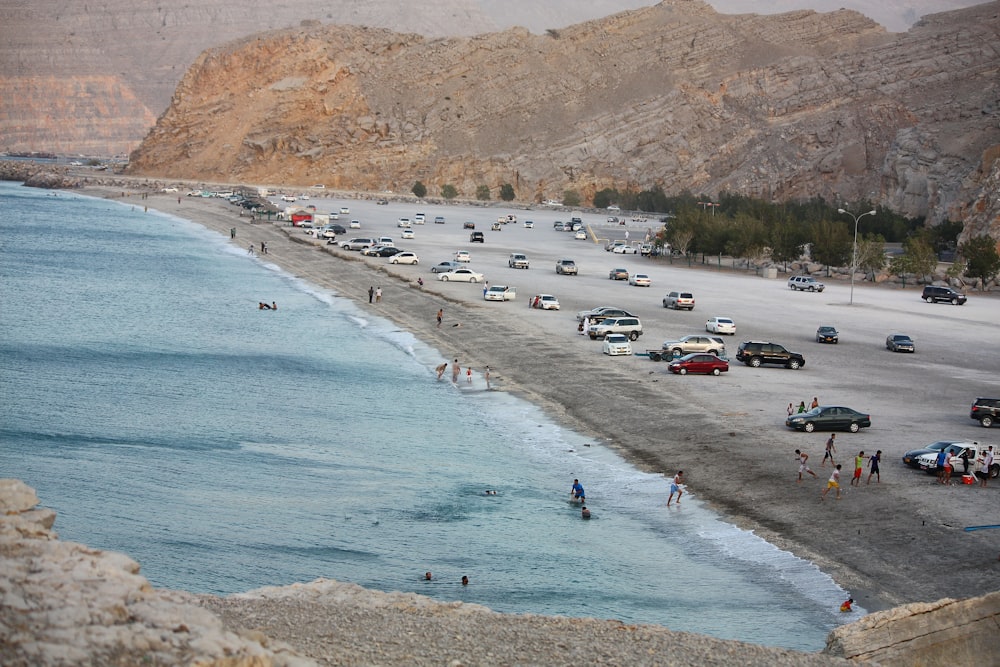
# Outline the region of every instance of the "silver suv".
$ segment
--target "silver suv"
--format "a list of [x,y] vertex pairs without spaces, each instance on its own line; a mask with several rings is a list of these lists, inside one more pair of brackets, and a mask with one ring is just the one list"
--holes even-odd
[[637,340],[642,334],[642,325],[639,319],[635,317],[618,317],[616,318],[607,318],[597,324],[591,326],[588,333],[590,338],[594,340],[601,338],[610,333],[617,333],[626,335],[632,341]]
[[682,309],[692,310],[695,306],[695,299],[692,293],[680,291],[671,291],[663,298],[662,302],[664,308]]
[[825,289],[825,285],[811,276],[794,276],[789,278],[788,283],[788,288],[795,290],[815,292],[821,292]]
[[570,259],[560,259],[556,265],[556,274],[577,275],[578,271],[574,261]]
[[689,335],[681,338],[675,341],[665,341],[662,346],[664,351],[668,351],[676,356],[678,355],[698,352],[699,353],[709,353],[718,356],[725,356],[725,345],[722,339],[717,337],[698,335]]

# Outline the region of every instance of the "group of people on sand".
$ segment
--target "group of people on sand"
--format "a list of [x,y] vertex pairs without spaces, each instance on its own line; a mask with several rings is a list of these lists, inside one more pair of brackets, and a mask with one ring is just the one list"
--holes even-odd
[[792,416],[794,414],[801,414],[806,412],[809,410],[819,407],[818,397],[814,397],[808,407],[804,401],[800,401],[799,405],[796,407],[790,402],[787,407],[786,412],[788,416]]
[[[821,499],[825,500],[826,496],[831,489],[835,490],[837,499],[841,499],[840,479],[842,464],[836,464],[834,460],[835,446],[835,434],[831,434],[827,442],[824,456],[821,466],[825,466],[828,458],[833,468],[826,486],[821,493]],[[882,454],[882,450],[879,450],[867,457],[869,472],[866,485],[870,484],[872,477],[876,478],[876,483],[880,483],[880,465]],[[814,478],[818,477],[808,465],[809,455],[801,450],[796,448],[795,453],[799,466],[797,483],[802,483],[803,474],[808,474]],[[850,484],[854,486],[860,486],[861,480],[866,459],[865,451],[861,450],[854,458],[854,472]]]
[[271,304],[264,302],[259,302],[258,306],[260,310],[277,310],[276,302],[272,301]]

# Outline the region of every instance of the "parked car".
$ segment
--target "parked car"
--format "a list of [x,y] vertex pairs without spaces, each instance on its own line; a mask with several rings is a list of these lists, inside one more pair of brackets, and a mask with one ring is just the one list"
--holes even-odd
[[621,308],[610,306],[601,306],[590,310],[584,311],[580,311],[577,315],[577,320],[580,321],[588,318],[594,320],[600,321],[607,317],[636,317],[631,313]]
[[555,296],[548,294],[541,294],[533,297],[531,303],[531,307],[546,310],[560,310],[560,305],[558,300]]
[[626,244],[620,244],[622,245],[617,245],[612,248],[612,252],[616,254],[637,254],[637,247]]
[[339,212],[339,214],[344,215],[349,215],[351,210],[347,207],[340,207]]
[[466,229],[475,229],[475,223],[471,221],[467,221],[463,223],[463,228]]
[[514,287],[503,285],[492,285],[484,292],[484,300],[495,301],[512,301],[516,300],[516,288]]
[[431,272],[438,273],[442,273],[451,271],[462,267],[462,264],[455,261],[445,261],[440,263],[430,268]]
[[578,269],[573,259],[562,259],[557,261],[556,266],[556,274],[573,275],[578,275]]
[[326,229],[330,231],[336,235],[347,234],[347,229],[343,226],[339,224],[331,224],[326,226]]
[[977,420],[984,427],[990,427],[995,424],[1000,420],[1000,398],[989,398],[977,397],[971,407],[970,412],[970,418]]
[[376,205],[388,205],[388,200],[387,200],[383,198],[381,199],[376,200]]
[[706,323],[706,331],[716,333],[732,335],[735,335],[736,331],[735,321],[730,318],[717,316],[709,319]]
[[408,251],[402,251],[392,256],[389,263],[396,264],[406,264],[415,265],[419,264],[419,258],[415,253]]
[[392,257],[400,253],[400,249],[394,246],[378,245],[366,249],[361,253],[367,256],[388,257]]
[[480,231],[475,231],[470,234],[470,242],[475,243],[473,242],[485,243],[485,238],[484,233]]
[[352,229],[360,229],[361,227],[361,222],[358,220],[354,219],[350,221],[349,226]]
[[924,287],[921,298],[928,303],[944,302],[948,302],[954,305],[964,305],[967,300],[967,296],[957,291],[950,287],[928,285]]
[[454,259],[456,262],[467,263],[471,262],[471,254],[467,251],[462,250],[454,253]]
[[459,268],[448,272],[440,273],[437,280],[446,281],[458,281],[476,283],[484,280],[484,274],[476,272],[468,268]]
[[621,333],[627,335],[631,341],[637,340],[642,334],[642,325],[639,319],[634,317],[609,317],[598,323],[591,326],[589,330],[589,336],[592,340],[602,338],[608,334],[613,333]]
[[580,230],[575,232],[574,238],[577,240],[588,240],[588,233],[584,230]]
[[647,287],[651,286],[651,278],[646,274],[637,273],[632,275],[629,279],[629,284],[633,286],[643,286]]
[[397,228],[409,228],[413,225],[409,218],[402,217],[397,220]]
[[782,365],[788,368],[797,370],[805,365],[805,359],[801,354],[789,351],[781,345],[762,341],[747,341],[740,344],[736,355],[737,360],[742,362],[751,367],[758,367],[764,364],[773,364]]
[[605,337],[603,345],[603,353],[610,356],[627,355],[632,355],[632,348],[627,336],[620,334],[610,334]]
[[624,241],[620,241],[610,240],[605,246],[605,251],[614,253],[615,248],[621,247],[625,245]]
[[826,325],[818,327],[815,338],[817,343],[826,343],[837,344],[839,341],[839,333],[835,327]]
[[384,236],[380,236],[377,240],[377,244],[385,246],[390,247],[395,245],[392,237]]
[[816,430],[848,430],[856,433],[862,428],[871,426],[870,415],[843,406],[821,406],[802,413],[791,415],[786,419],[786,426],[807,432],[812,432]]
[[920,468],[920,456],[928,454],[932,454],[936,457],[937,453],[952,445],[960,444],[964,441],[956,440],[942,440],[932,443],[925,447],[914,449],[905,452],[902,458],[904,464],[914,468]]
[[788,279],[788,287],[793,290],[816,292],[821,292],[825,289],[825,285],[811,276],[793,276]]
[[672,291],[663,297],[662,303],[664,308],[683,309],[692,310],[695,306],[695,299],[692,293],[680,291]]
[[629,280],[629,275],[627,269],[621,268],[615,268],[609,271],[609,279],[614,280]]
[[417,225],[421,225],[425,224],[426,217],[424,213],[418,213],[414,215],[413,224]]
[[908,335],[897,333],[887,336],[885,345],[888,350],[895,352],[906,352],[915,353],[915,345],[912,339]]
[[414,239],[415,235],[412,229],[408,228],[401,230],[400,235],[402,239]]
[[340,243],[340,247],[347,250],[363,250],[372,246],[375,245],[375,240],[371,238],[355,238]]
[[[942,449],[952,455],[951,465],[955,474],[959,475],[964,474],[964,466],[962,462],[962,454],[965,453],[969,461],[968,470],[971,475],[980,467],[976,460],[983,456],[987,447],[976,442],[952,442]],[[915,457],[915,462],[914,466],[932,475],[938,471],[937,456],[941,450],[922,453]],[[990,466],[990,477],[996,477],[1000,472],[1000,463],[995,463]]]
[[445,218],[442,216],[436,216],[434,219],[434,224],[445,224]]
[[508,261],[509,268],[525,269],[529,269],[529,261],[526,255],[522,253],[510,253]]
[[288,202],[294,202],[296,201],[296,197],[291,195],[283,195],[280,197],[281,201]]
[[724,372],[728,372],[729,368],[729,362],[719,358],[711,354],[695,353],[691,353],[674,360],[668,365],[668,370],[676,374],[684,375],[690,373],[709,373],[717,376]]
[[524,228],[528,228],[529,229],[533,228],[534,224],[533,221],[529,220],[525,220],[523,224]]
[[666,340],[662,345],[662,349],[671,353],[675,356],[684,355],[692,353],[708,353],[718,356],[725,356],[725,346],[724,341],[720,338],[712,336],[696,335],[688,335],[676,340]]

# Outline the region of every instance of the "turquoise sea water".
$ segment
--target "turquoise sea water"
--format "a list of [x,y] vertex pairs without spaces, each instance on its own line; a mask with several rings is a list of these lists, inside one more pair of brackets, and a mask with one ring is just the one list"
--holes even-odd
[[[413,591],[436,598],[480,603],[498,611],[622,619],[770,645],[817,651],[833,627],[851,619],[836,609],[846,594],[816,567],[718,519],[689,494],[680,508],[665,508],[666,480],[634,469],[614,453],[556,425],[532,405],[474,382],[437,382],[433,370],[443,356],[392,324],[373,317],[349,301],[296,279],[193,223],[113,202],[0,183],[0,476],[22,478],[56,511],[60,537],[130,554],[155,586],[223,594],[326,577],[383,590]],[[574,476],[584,483],[595,518],[585,522],[566,500]],[[256,308],[264,300],[280,304],[274,313]]]

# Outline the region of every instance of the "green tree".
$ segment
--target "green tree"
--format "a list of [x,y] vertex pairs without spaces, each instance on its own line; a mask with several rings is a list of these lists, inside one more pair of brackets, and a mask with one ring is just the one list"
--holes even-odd
[[486,201],[490,200],[491,196],[491,192],[489,186],[485,185],[478,185],[476,191],[476,199],[482,201]]
[[441,190],[441,196],[446,199],[450,200],[458,196],[458,192],[455,186],[451,184],[445,184]]
[[849,265],[852,254],[852,239],[846,223],[824,219],[815,223],[812,227],[812,245],[810,253],[813,260],[828,267]]
[[787,262],[798,260],[802,256],[805,237],[802,226],[788,220],[782,220],[771,227],[770,235],[771,261],[784,263],[787,271]]
[[500,186],[500,198],[504,201],[510,202],[515,198],[515,194],[513,186],[508,183],[506,183]]
[[410,191],[418,198],[422,198],[426,196],[427,191],[426,187],[420,180],[416,181]]
[[966,262],[966,276],[981,280],[980,289],[985,290],[986,283],[995,278],[1000,270],[1000,255],[997,250],[997,242],[989,234],[970,239],[959,246],[959,252]]
[[911,273],[916,274],[918,278],[925,278],[933,273],[937,265],[937,256],[930,244],[925,241],[921,236],[911,236],[903,242],[904,254],[907,258],[908,265]]
[[564,206],[573,207],[580,206],[582,200],[578,191],[574,190],[566,190],[563,194],[563,199],[562,201]]
[[726,250],[733,257],[754,260],[762,256],[764,248],[767,242],[767,231],[762,221],[745,213],[738,213],[732,223]]
[[593,206],[596,208],[606,208],[611,205],[617,203],[619,198],[617,190],[607,188],[609,189],[603,189],[595,193],[593,200]]
[[887,262],[885,251],[885,241],[881,235],[876,234],[866,236],[859,240],[857,250],[857,266],[867,277],[871,273],[874,280],[874,274],[880,271],[886,266]]

